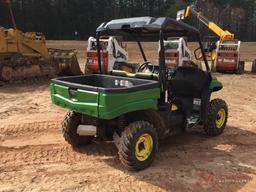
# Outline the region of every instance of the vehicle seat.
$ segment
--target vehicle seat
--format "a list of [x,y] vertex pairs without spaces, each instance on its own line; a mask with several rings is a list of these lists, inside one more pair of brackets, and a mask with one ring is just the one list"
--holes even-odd
[[180,66],[182,67],[178,67],[174,73],[173,77],[170,81],[170,89],[174,96],[183,96],[187,97],[187,96],[195,98],[195,97],[200,98],[201,98],[202,94],[209,86],[211,79],[210,75],[203,71],[197,68],[189,66]]
[[151,73],[141,73],[137,72],[135,75],[135,78],[143,79],[154,80],[158,81],[159,78],[157,74]]
[[158,80],[158,76],[157,74],[147,73],[139,73],[139,72],[135,74],[124,71],[118,70],[113,70],[109,73],[112,75],[117,76],[127,77],[134,78],[144,79],[151,80],[156,80],[156,81]]
[[135,77],[135,74],[120,70],[112,70],[110,73],[111,75],[125,77],[131,77],[129,78]]

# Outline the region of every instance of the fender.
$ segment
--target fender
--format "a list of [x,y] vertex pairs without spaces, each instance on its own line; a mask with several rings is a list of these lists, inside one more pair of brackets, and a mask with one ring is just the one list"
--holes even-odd
[[211,82],[210,83],[209,88],[212,92],[216,92],[222,89],[223,88],[223,84],[219,81],[218,81],[216,77],[213,77]]

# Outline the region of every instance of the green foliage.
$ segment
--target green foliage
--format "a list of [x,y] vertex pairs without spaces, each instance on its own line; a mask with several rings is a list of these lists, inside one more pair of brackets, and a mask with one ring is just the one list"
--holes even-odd
[[[18,28],[19,28],[25,31],[39,31],[44,33],[48,39],[75,39],[73,38],[85,39],[91,35],[95,35],[95,30],[100,23],[116,18],[144,16],[167,16],[176,18],[177,11],[186,8],[186,2],[193,3],[197,2],[197,5],[206,17],[220,25],[220,26],[233,32],[240,38],[243,40],[256,40],[256,0],[35,0],[12,0],[12,4]],[[7,6],[0,2],[0,26],[11,27],[11,20],[9,15]],[[238,18],[243,17],[239,20],[234,21],[231,17],[231,11],[237,8],[244,10],[244,15],[237,15]],[[189,17],[188,22],[198,28],[198,22],[196,18]],[[207,5],[220,11],[215,15],[210,14]],[[202,32],[207,34],[207,28],[203,28]],[[78,33],[78,37],[75,37],[76,30]],[[219,14],[223,12],[226,14]]]

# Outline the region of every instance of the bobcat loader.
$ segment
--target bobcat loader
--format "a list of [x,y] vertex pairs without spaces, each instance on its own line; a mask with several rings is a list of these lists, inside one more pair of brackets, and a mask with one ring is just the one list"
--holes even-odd
[[[90,37],[88,40],[86,69],[85,73],[96,73],[100,70],[100,66],[104,73],[108,73],[114,70],[123,70],[134,73],[139,69],[139,64],[132,64],[128,62],[128,54],[122,42],[116,37],[110,36],[112,37],[102,37],[99,39],[101,50],[101,58],[102,62],[101,66],[98,65],[97,48],[97,43],[95,37]],[[191,52],[188,48],[185,39],[181,37],[177,38],[171,38],[165,41],[164,40],[166,64],[173,68],[184,65],[191,60]]]
[[124,70],[130,72],[135,73],[138,67],[138,64],[136,64],[128,63],[128,54],[126,50],[125,51],[125,47],[118,37],[114,37],[112,36],[110,37],[101,37],[99,40],[101,50],[101,54],[102,64],[100,67],[98,64],[97,44],[97,40],[93,37],[89,37],[88,41],[87,52],[87,60],[85,69],[85,73],[97,73],[101,69],[104,73],[108,73],[114,69],[120,70]]

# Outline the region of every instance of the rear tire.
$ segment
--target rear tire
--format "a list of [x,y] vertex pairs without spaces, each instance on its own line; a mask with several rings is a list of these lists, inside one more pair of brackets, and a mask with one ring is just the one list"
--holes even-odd
[[215,99],[210,102],[210,104],[208,110],[207,118],[207,122],[205,123],[204,128],[205,131],[208,136],[215,136],[219,135],[223,132],[226,127],[227,120],[228,116],[228,109],[227,105],[225,101],[220,99]]
[[154,159],[154,157],[158,149],[158,138],[156,130],[149,122],[143,121],[135,121],[137,122],[130,123],[125,129],[122,133],[122,135],[120,139],[118,148],[119,150],[119,156],[121,161],[124,166],[130,170],[137,171],[142,170],[150,166]]
[[239,64],[236,72],[238,73],[236,74],[243,74],[244,73],[245,63],[244,61],[239,61]]
[[91,142],[93,138],[92,136],[79,136],[77,133],[77,128],[81,123],[81,118],[82,118],[81,114],[71,111],[69,112],[68,112],[62,124],[62,131],[64,139],[73,147],[78,147],[84,145],[85,145]]
[[256,60],[254,60],[252,64],[252,73],[256,73]]

